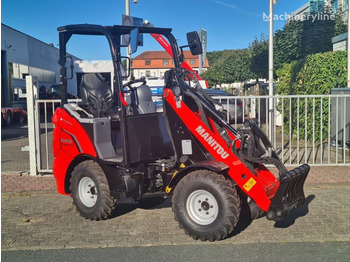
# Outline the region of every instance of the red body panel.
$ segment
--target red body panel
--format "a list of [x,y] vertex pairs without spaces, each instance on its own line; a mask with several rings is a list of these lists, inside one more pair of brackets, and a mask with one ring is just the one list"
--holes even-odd
[[59,193],[68,195],[65,191],[65,181],[67,173],[69,166],[76,157],[80,155],[88,155],[96,159],[97,154],[92,142],[88,135],[79,122],[68,114],[64,109],[58,108],[55,113],[52,119],[55,126],[54,130],[53,139],[53,153],[55,157],[53,165],[53,171],[56,182],[57,189]]
[[181,107],[177,106],[176,98],[170,89],[165,89],[164,94],[165,98],[191,132],[217,161],[226,163],[230,167],[228,173],[230,177],[234,180],[237,185],[253,199],[262,210],[267,211],[271,202],[270,200],[277,190],[279,183],[275,176],[265,169],[260,173],[257,172],[257,176],[252,173],[241,161],[240,159],[235,156],[220,135],[216,134],[208,127],[181,101]]

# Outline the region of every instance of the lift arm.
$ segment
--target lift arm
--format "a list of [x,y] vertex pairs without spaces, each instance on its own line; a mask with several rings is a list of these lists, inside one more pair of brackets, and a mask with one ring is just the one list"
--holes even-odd
[[[167,51],[172,58],[173,56],[173,54],[171,46],[167,41],[167,40],[162,37],[162,35],[153,33],[150,35]],[[182,67],[183,68],[188,70],[194,73],[196,76],[198,80],[203,80],[192,68],[189,64],[184,61],[181,65]]]

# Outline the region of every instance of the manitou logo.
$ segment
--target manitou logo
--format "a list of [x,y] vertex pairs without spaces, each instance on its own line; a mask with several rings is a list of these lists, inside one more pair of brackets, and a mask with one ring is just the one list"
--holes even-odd
[[196,128],[197,133],[198,133],[210,146],[220,155],[222,159],[226,159],[229,155],[217,142],[212,136],[211,137],[207,131],[200,125]]

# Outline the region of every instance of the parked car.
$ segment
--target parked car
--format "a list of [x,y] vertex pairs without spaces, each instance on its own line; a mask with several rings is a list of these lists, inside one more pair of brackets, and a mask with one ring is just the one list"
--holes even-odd
[[236,122],[237,118],[237,122],[241,122],[243,118],[243,104],[241,100],[236,98],[232,95],[222,90],[210,89],[203,89],[206,94],[214,98],[214,99],[217,103],[222,105],[224,109],[222,113],[226,116],[228,111],[229,115],[229,122],[231,123]]

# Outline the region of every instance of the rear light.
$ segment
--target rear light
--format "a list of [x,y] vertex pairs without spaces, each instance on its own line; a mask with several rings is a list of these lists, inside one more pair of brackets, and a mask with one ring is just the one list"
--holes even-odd
[[237,102],[238,107],[239,106],[242,106],[243,105],[242,102]]

